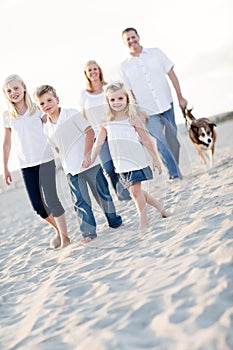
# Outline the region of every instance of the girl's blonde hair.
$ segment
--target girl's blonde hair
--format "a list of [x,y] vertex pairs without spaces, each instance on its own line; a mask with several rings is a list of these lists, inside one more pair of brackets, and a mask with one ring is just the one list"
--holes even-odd
[[125,86],[123,82],[119,81],[115,81],[108,85],[105,91],[105,114],[106,120],[111,121],[115,119],[114,111],[111,108],[109,102],[109,98],[108,100],[109,93],[113,93],[121,89],[127,98],[127,106],[125,111],[128,116],[130,122],[135,122],[138,117],[138,109],[134,98],[130,90]]
[[93,92],[93,89],[92,84],[90,80],[87,75],[86,70],[87,70],[89,66],[94,64],[98,67],[100,74],[100,81],[103,86],[107,84],[107,83],[104,79],[104,77],[103,72],[101,68],[95,60],[88,60],[84,68],[84,73],[86,81],[86,90],[89,92]]
[[16,119],[18,118],[18,114],[14,103],[9,100],[6,94],[6,90],[5,92],[7,86],[11,81],[16,80],[25,88],[24,100],[27,107],[29,109],[30,115],[34,114],[36,110],[36,106],[33,102],[30,96],[27,91],[26,86],[23,80],[20,76],[16,74],[12,74],[6,78],[3,84],[3,91],[7,99],[8,105],[9,107],[8,112],[11,118]]

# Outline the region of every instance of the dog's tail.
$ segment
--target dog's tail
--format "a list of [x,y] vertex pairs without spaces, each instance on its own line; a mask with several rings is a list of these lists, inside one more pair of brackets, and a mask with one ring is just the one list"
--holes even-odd
[[186,122],[186,126],[187,128],[187,123],[191,124],[190,125],[197,120],[196,119],[192,114],[191,111],[192,113],[192,108],[190,109],[185,109],[187,108],[183,109],[182,108],[182,112]]

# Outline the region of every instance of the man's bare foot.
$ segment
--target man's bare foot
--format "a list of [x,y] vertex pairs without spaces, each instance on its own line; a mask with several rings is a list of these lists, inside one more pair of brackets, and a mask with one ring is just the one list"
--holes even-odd
[[56,249],[60,247],[61,247],[61,240],[60,236],[56,235],[50,240],[50,248],[52,249]]
[[63,248],[69,245],[70,243],[70,239],[67,235],[63,235],[62,233],[61,238],[61,248]]

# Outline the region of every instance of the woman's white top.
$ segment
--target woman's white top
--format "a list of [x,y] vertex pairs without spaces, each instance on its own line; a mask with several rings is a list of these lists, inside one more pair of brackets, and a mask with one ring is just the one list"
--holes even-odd
[[20,168],[24,168],[33,166],[41,164],[52,160],[54,157],[52,150],[48,142],[43,130],[42,113],[37,109],[33,115],[31,115],[28,109],[24,115],[20,115],[18,119],[14,119],[9,116],[8,111],[3,112],[2,116],[3,118],[3,127],[11,129],[13,142],[14,142],[17,155],[19,162]]
[[104,92],[98,94],[94,94],[90,93],[85,90],[84,89],[81,93],[79,104],[85,111],[85,115],[95,132],[95,135],[97,135],[99,128],[103,121],[104,117]]
[[121,121],[113,121],[105,123],[104,126],[106,128],[108,140],[109,148],[116,172],[119,173],[142,169],[146,167],[150,164],[148,157],[148,154],[140,141],[139,137],[135,129],[132,125],[128,120],[123,120]]

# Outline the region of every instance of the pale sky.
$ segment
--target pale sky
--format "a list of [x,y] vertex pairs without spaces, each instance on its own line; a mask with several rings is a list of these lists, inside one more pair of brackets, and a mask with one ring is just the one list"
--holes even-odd
[[[1,50],[0,65],[0,78],[1,84],[8,75],[15,73],[20,75],[24,80],[31,95],[37,86],[46,83],[54,86],[60,98],[60,105],[66,108],[78,108],[78,97],[84,86],[83,68],[87,60],[95,59],[103,69],[106,81],[118,78],[117,71],[118,64],[128,55],[128,49],[123,43],[121,35],[122,30],[130,26],[137,28],[143,47],[160,47],[175,64],[175,71],[179,79],[183,94],[189,103],[189,107],[194,107],[194,114],[197,118],[216,114],[233,110],[233,28],[232,24],[233,8],[233,0],[120,0],[115,1],[103,0],[0,0],[0,46]],[[183,123],[182,115],[177,105],[176,96],[174,96],[177,123]],[[1,113],[6,107],[5,100],[1,91],[0,106]],[[18,166],[13,155],[10,161],[11,171]],[[2,172],[2,155],[0,155],[0,172]],[[2,144],[2,132],[0,132],[0,140]]]

